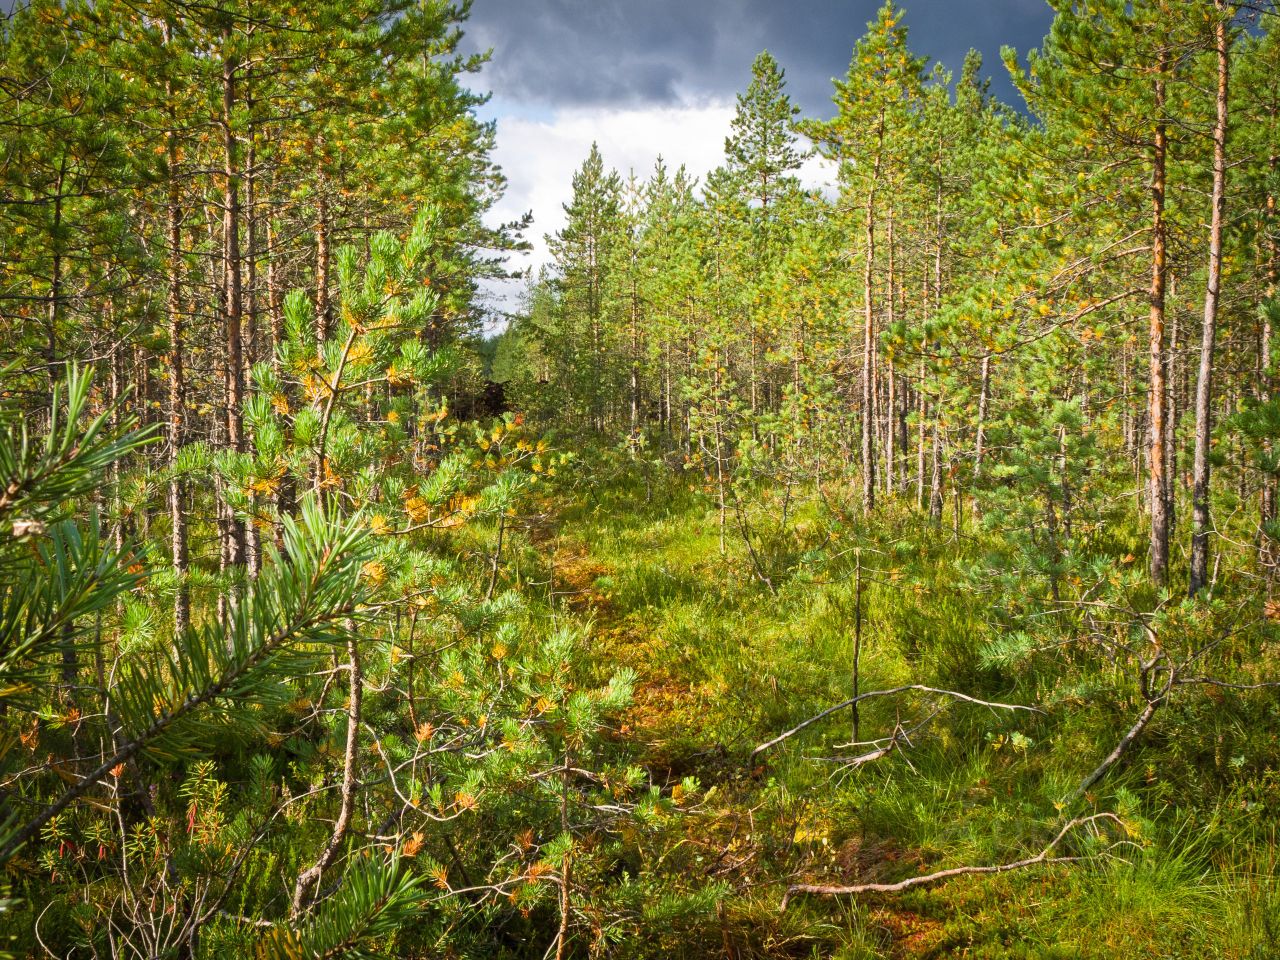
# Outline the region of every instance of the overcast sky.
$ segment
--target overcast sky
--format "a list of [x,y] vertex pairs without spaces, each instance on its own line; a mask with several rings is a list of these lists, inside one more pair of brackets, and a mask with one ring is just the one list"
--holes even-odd
[[[475,0],[465,42],[468,50],[493,49],[492,61],[472,85],[494,94],[484,116],[498,121],[498,158],[511,184],[494,220],[509,220],[531,209],[536,221],[530,235],[538,249],[520,265],[536,267],[546,259],[542,236],[563,226],[562,205],[570,195],[570,178],[596,140],[609,166],[647,174],[660,153],[673,169],[684,163],[698,176],[719,164],[737,93],[746,89],[754,56],[767,47],[785,68],[790,95],[808,116],[831,115],[832,78],[845,76],[854,44],[883,0]],[[1023,52],[1041,43],[1052,17],[1046,0],[903,0],[912,50],[957,71],[968,48],[982,51],[994,93],[1011,103],[1016,96],[998,55],[1003,44]],[[822,179],[816,167],[806,172],[810,180]]]

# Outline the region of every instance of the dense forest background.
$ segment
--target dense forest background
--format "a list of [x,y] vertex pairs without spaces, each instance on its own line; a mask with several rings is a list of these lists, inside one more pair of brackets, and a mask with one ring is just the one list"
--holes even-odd
[[[995,101],[974,53],[955,77],[910,48],[904,11],[889,0],[856,41],[829,120],[802,117],[771,54],[750,65],[719,169],[616,173],[594,148],[574,177],[563,230],[506,328],[494,335],[485,296],[532,223],[485,226],[505,184],[491,157],[497,128],[478,119],[485,58],[459,52],[470,3],[421,0],[280,3],[29,0],[0,24],[0,952],[23,957],[1272,957],[1280,955],[1280,595],[1280,412],[1274,339],[1280,319],[1280,31],[1264,0],[1052,0],[1054,25],[1038,50],[1004,57],[1024,104]],[[830,190],[806,189],[797,173],[816,152],[835,177]]]

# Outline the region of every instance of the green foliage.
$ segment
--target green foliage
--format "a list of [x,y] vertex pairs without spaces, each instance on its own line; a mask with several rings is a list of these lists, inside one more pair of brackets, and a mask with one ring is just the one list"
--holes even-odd
[[[972,51],[956,76],[911,50],[904,10],[886,1],[855,45],[828,121],[802,118],[773,55],[756,57],[714,171],[617,175],[593,145],[520,317],[484,344],[479,289],[528,224],[485,225],[503,182],[490,157],[496,134],[463,81],[487,59],[459,54],[468,3],[373,0],[283,8],[37,0],[0,25],[6,162],[0,167],[0,322],[6,353],[0,438],[0,945],[61,956],[311,957],[1266,956],[1276,953],[1276,563],[1280,420],[1275,379],[1279,77],[1275,24],[1227,2],[1051,2],[1057,18],[1040,51],[1005,55],[1029,114],[995,102]],[[1143,568],[1157,505],[1174,517],[1170,573],[1181,574],[1185,530],[1209,532],[1213,573],[1193,598]],[[1229,169],[1216,171],[1208,147],[1220,42],[1228,48]],[[1204,257],[1208,196],[1227,177],[1224,255]],[[1218,265],[1225,296],[1197,325]],[[835,179],[825,192],[802,185],[816,167]],[[1194,343],[1216,334],[1197,368]]]
[[272,960],[341,957],[357,960],[379,960],[396,955],[369,945],[386,941],[400,929],[409,925],[418,917],[429,894],[422,878],[403,868],[399,857],[393,856],[385,862],[372,859],[356,866],[346,874],[342,890],[297,931],[286,929],[271,932],[259,947],[259,955]]

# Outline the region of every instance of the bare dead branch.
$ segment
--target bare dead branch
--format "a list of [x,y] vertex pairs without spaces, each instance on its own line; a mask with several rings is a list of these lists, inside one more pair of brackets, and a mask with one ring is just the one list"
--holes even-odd
[[1037,707],[986,701],[958,692],[929,687],[924,685],[912,684],[884,690],[865,692],[826,709],[774,738],[756,747],[751,754],[752,761],[759,754],[779,744],[828,716],[870,698],[893,696],[908,692],[920,692],[950,697],[957,700],[994,709],[1031,712],[1044,715],[1045,711]]
[[329,841],[318,859],[298,876],[292,900],[291,917],[298,917],[307,905],[310,892],[319,882],[323,873],[335,860],[347,835],[354,813],[357,788],[357,756],[362,705],[363,679],[358,641],[353,635],[348,641],[348,652],[350,683],[347,711],[348,715],[340,810]]
[[1123,827],[1122,821],[1113,813],[1102,813],[1073,819],[1063,826],[1054,838],[1035,856],[1003,864],[954,867],[905,879],[894,883],[872,883],[849,885],[795,884],[787,888],[780,909],[785,911],[793,895],[806,894],[822,896],[855,895],[865,893],[894,893],[960,876],[999,874],[1033,867],[1082,862],[1092,858],[1087,856],[1051,856],[1054,849],[1069,833],[1079,827],[1090,825],[1100,820],[1106,820]]
[[1254,690],[1280,688],[1280,681],[1267,681],[1249,684],[1237,683],[1224,681],[1209,677],[1187,677],[1176,680],[1177,684],[1195,684],[1206,685],[1235,690]]
[[[1111,768],[1118,763],[1147,727],[1179,678],[1178,669],[1170,663],[1167,654],[1158,650],[1155,656],[1141,664],[1140,686],[1146,705],[1136,721],[1121,739],[1110,753],[1080,784],[1063,803],[1062,810],[1067,810],[1082,798],[1088,790],[1103,778]],[[1152,679],[1160,676],[1164,678],[1158,690],[1153,689]],[[1154,634],[1149,625],[1144,622],[1144,626],[1155,640]]]

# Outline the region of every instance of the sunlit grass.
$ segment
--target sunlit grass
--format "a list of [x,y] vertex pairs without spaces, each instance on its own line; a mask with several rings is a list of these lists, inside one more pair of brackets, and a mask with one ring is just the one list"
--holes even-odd
[[[1274,838],[1228,856],[1189,820],[1170,832],[1169,810],[1204,757],[1174,760],[1156,726],[1139,761],[1122,766],[1088,796],[1094,810],[1117,810],[1137,832],[1102,861],[991,877],[970,877],[903,895],[799,902],[781,916],[776,907],[787,877],[893,880],[951,866],[999,863],[1036,853],[1063,820],[1058,804],[1115,743],[1129,717],[1121,704],[1052,702],[1054,673],[1010,671],[983,655],[993,639],[984,596],[974,594],[962,571],[986,549],[975,530],[953,531],[891,507],[874,533],[843,531],[837,549],[821,540],[769,588],[758,578],[740,536],[731,528],[721,554],[717,512],[709,498],[679,476],[655,483],[647,501],[642,484],[624,479],[569,507],[558,531],[588,595],[598,670],[633,665],[641,677],[625,744],[658,775],[699,775],[714,787],[709,803],[721,811],[750,811],[754,859],[705,931],[708,943],[727,936],[740,956],[961,956],[998,958],[1207,956],[1251,959],[1279,955]],[[852,713],[841,710],[751,763],[752,747],[852,694],[858,569],[862,566],[860,691],[919,682],[1004,702],[1046,705],[1044,717],[949,703],[899,752],[855,770],[838,761],[851,753]],[[931,709],[922,697],[865,702],[858,715],[863,739],[881,737]],[[1204,722],[1205,739],[1247,742],[1247,730],[1226,710],[1211,717],[1169,715],[1169,723]],[[1205,795],[1194,802],[1211,817],[1221,802]],[[1131,531],[1125,529],[1106,548],[1128,549]],[[800,507],[792,518],[818,526]]]

